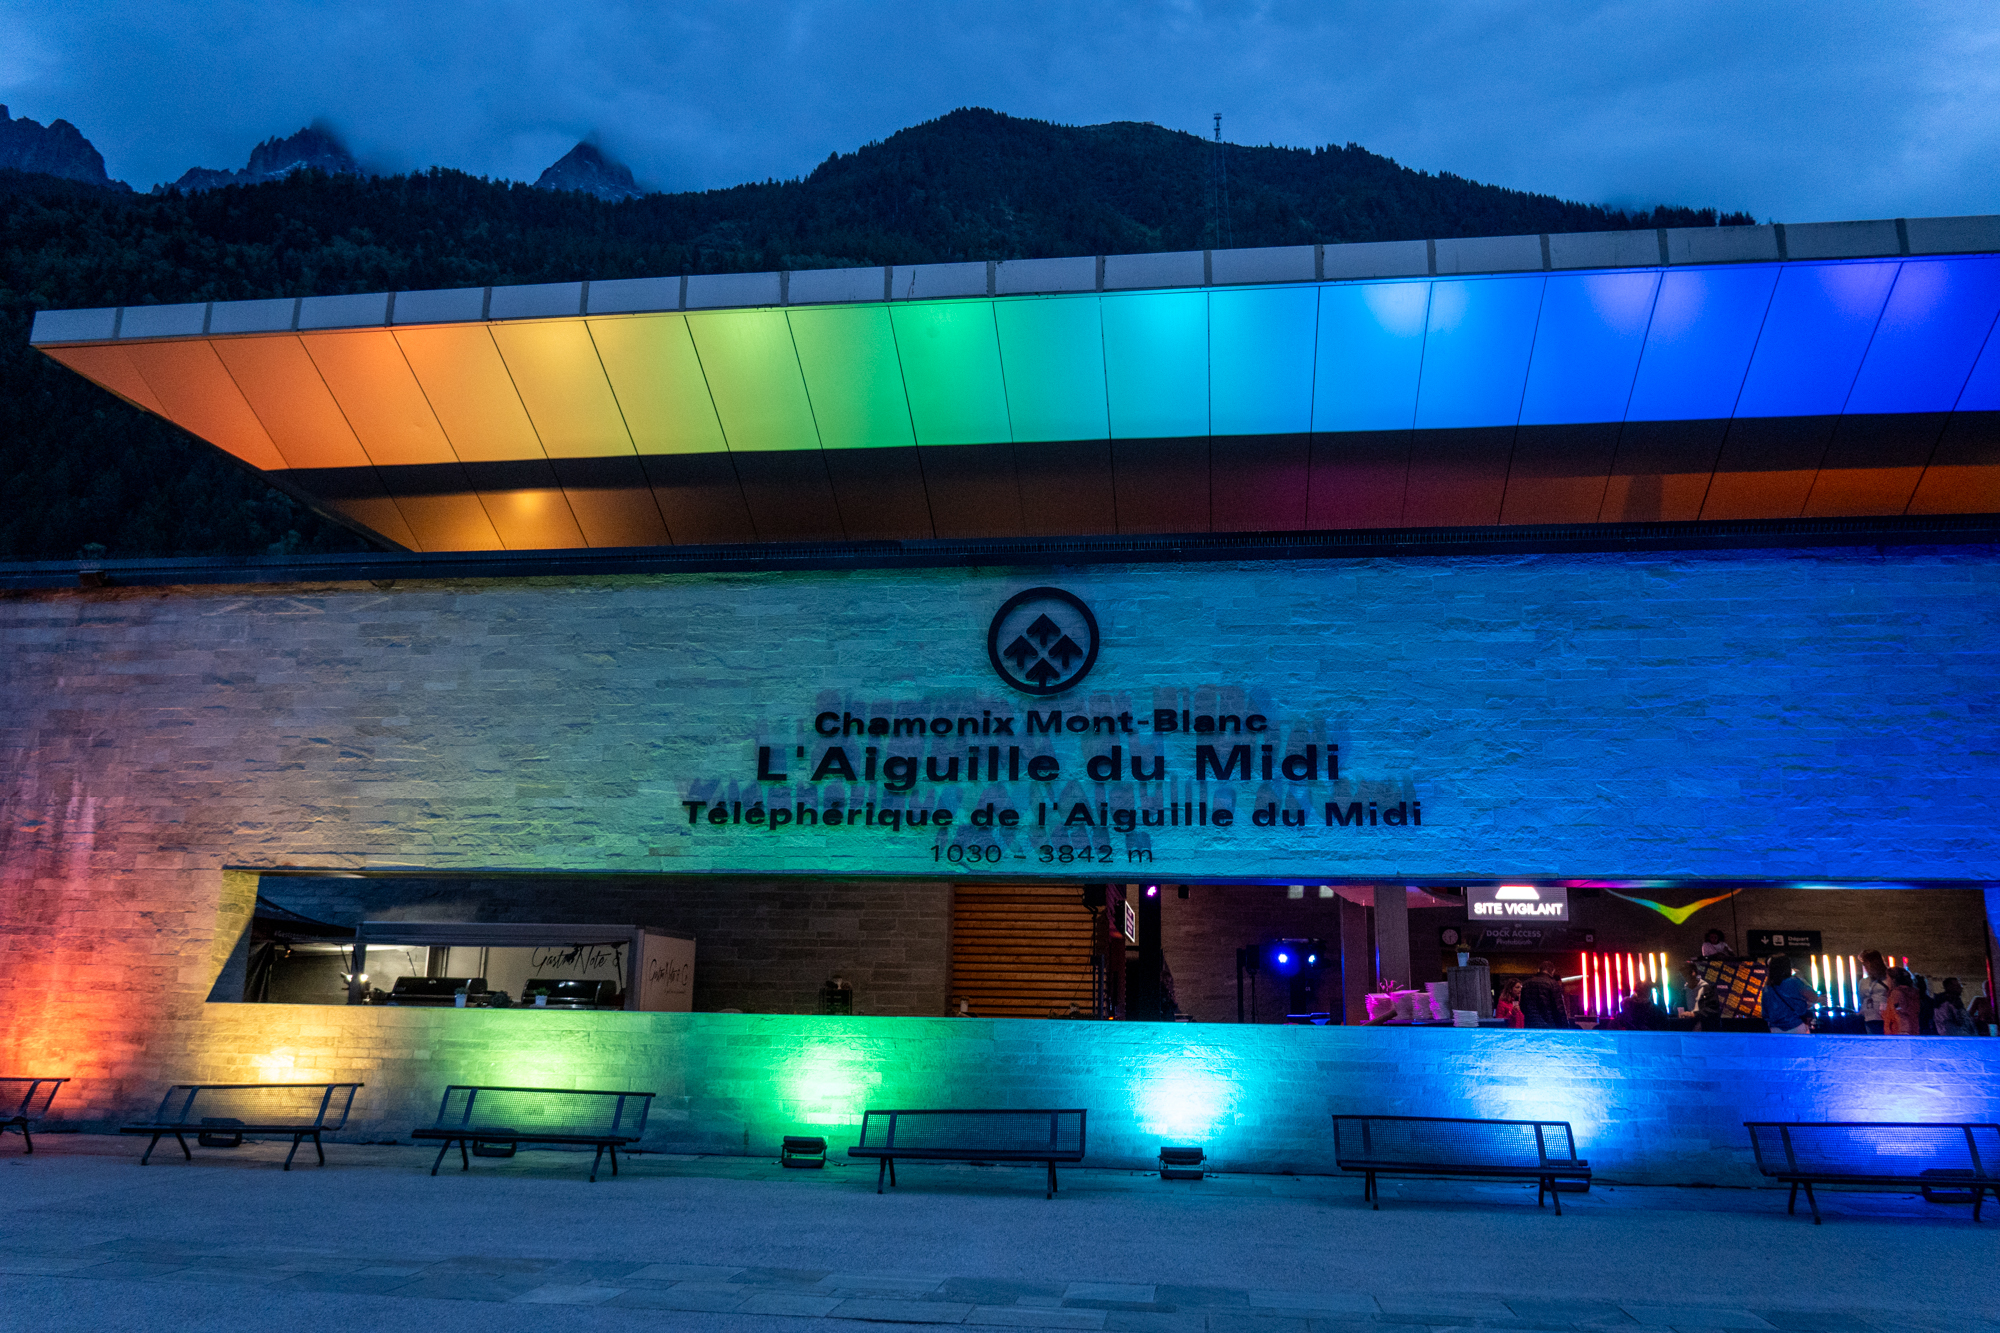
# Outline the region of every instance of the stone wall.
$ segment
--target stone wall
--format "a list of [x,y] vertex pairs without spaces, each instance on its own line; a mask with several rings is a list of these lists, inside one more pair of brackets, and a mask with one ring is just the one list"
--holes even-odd
[[[1989,548],[1935,548],[764,574],[82,591],[0,596],[0,1067],[76,1075],[72,1114],[102,1124],[152,1102],[168,1080],[287,1072],[367,1075],[376,1130],[404,1124],[441,1083],[516,1064],[528,1075],[590,1083],[630,1069],[685,1100],[661,1125],[702,1146],[770,1139],[780,1121],[849,1115],[856,1102],[773,1092],[808,1047],[852,1084],[904,1097],[1096,1102],[1103,1148],[1121,1159],[1175,1126],[1152,1112],[1156,1087],[1230,1088],[1216,1143],[1243,1165],[1311,1161],[1330,1095],[1420,1106],[1529,1106],[1540,1086],[1577,1088],[1577,1119],[1615,1113],[1646,1170],[1719,1173],[1749,1085],[1802,1113],[1980,1104],[1995,1084],[1973,1046],[1738,1046],[1643,1035],[1527,1037],[1032,1023],[591,1015],[595,1027],[507,1028],[526,1017],[207,1004],[255,901],[257,870],[390,871],[936,881],[969,846],[996,876],[1162,881],[1548,877],[2000,883],[2000,749],[1993,730],[2000,563]],[[1339,781],[1196,780],[1193,737],[1144,729],[1026,735],[1030,699],[1007,692],[987,662],[986,625],[1007,595],[1045,582],[1065,585],[1093,606],[1104,638],[1091,678],[1052,703],[1073,716],[1144,722],[1158,709],[1266,718],[1277,753],[1340,746]],[[908,794],[812,771],[841,743],[859,768],[865,738],[824,737],[814,720],[827,712],[870,719],[1008,717],[1025,756],[1054,760],[1056,779],[921,783]],[[777,807],[951,811],[949,829],[756,822]],[[1162,810],[1168,801],[1234,811],[1234,824],[1104,832],[1105,809]],[[1169,765],[1162,782],[1087,781],[1084,764],[1111,746]],[[1423,822],[1327,824],[1332,800],[1391,809],[1422,803]],[[876,740],[884,756],[963,757],[956,728],[946,740]],[[1261,827],[1251,813],[1271,805],[1305,811],[1304,825]],[[1856,1101],[1853,1086],[1915,1089],[1902,1103]],[[1013,830],[973,822],[988,805],[1022,812]],[[861,932],[883,896],[870,889],[849,918]],[[915,956],[904,960],[913,996],[930,986]]]
[[443,1085],[456,1082],[655,1089],[659,1094],[646,1145],[669,1150],[774,1155],[783,1133],[825,1133],[836,1155],[854,1140],[859,1112],[870,1106],[1080,1106],[1088,1108],[1091,1163],[1143,1169],[1161,1142],[1201,1143],[1222,1170],[1331,1172],[1331,1112],[1559,1117],[1575,1124],[1581,1150],[1608,1179],[1752,1184],[1743,1120],[1841,1117],[2000,1120],[2000,1040],[1521,1032],[1035,1021],[433,1010],[216,1004],[156,1031],[149,1049],[126,1067],[137,1077],[123,1097],[88,1079],[62,1102],[64,1119],[100,1128],[149,1101],[167,1080],[246,1081],[357,1079],[367,1082],[345,1139],[400,1139],[433,1115]]

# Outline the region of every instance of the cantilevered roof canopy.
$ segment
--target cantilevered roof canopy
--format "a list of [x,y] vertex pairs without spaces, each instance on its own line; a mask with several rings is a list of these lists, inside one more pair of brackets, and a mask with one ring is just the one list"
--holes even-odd
[[735,275],[53,312],[37,316],[33,343],[68,366],[399,545],[426,551],[628,546],[746,541],[1277,530],[2000,511],[2000,217],[1615,233]]

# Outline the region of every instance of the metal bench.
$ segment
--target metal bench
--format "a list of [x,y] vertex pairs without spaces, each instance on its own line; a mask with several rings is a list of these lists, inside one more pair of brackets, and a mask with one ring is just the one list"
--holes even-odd
[[1378,1176],[1530,1181],[1538,1185],[1537,1204],[1542,1207],[1545,1196],[1554,1200],[1556,1215],[1561,1215],[1561,1193],[1587,1191],[1591,1178],[1589,1163],[1577,1156],[1571,1124],[1563,1121],[1497,1120],[1396,1116],[1334,1116],[1337,1167],[1365,1175],[1364,1196],[1379,1211]]
[[1990,1191],[2000,1200],[2000,1124],[1885,1122],[1746,1122],[1758,1167],[1764,1176],[1791,1184],[1787,1214],[1795,1214],[1798,1191],[1803,1187],[1816,1225],[1822,1222],[1813,1186],[1886,1186],[1922,1189],[1926,1198],[1941,1202],[1937,1192],[1968,1193],[1975,1221],[1981,1220],[1983,1197]]
[[343,1128],[361,1083],[307,1083],[303,1084],[181,1084],[169,1088],[152,1119],[120,1127],[123,1134],[151,1134],[151,1141],[139,1164],[145,1165],[162,1138],[172,1134],[189,1162],[193,1159],[185,1135],[195,1133],[198,1146],[221,1148],[240,1147],[246,1135],[292,1136],[292,1145],[282,1168],[288,1172],[301,1141],[312,1139],[321,1167],[326,1163],[321,1134]]
[[882,1192],[884,1179],[894,1187],[896,1159],[977,1162],[1044,1162],[1047,1168],[1047,1198],[1057,1191],[1056,1162],[1080,1163],[1085,1153],[1085,1109],[998,1110],[994,1109],[932,1109],[928,1110],[869,1110],[864,1113],[860,1141],[848,1150],[851,1157],[878,1158],[878,1194]]
[[642,1138],[654,1093],[642,1092],[457,1085],[446,1087],[435,1124],[414,1129],[413,1139],[441,1141],[431,1173],[434,1177],[451,1144],[460,1146],[463,1170],[469,1170],[470,1156],[513,1157],[521,1146],[531,1144],[596,1147],[589,1178],[594,1183],[599,1165],[608,1150],[614,1175],[618,1174],[617,1148],[638,1142]]
[[17,1129],[23,1134],[27,1155],[34,1152],[29,1125],[46,1117],[54,1097],[67,1078],[0,1077],[0,1135],[11,1129]]

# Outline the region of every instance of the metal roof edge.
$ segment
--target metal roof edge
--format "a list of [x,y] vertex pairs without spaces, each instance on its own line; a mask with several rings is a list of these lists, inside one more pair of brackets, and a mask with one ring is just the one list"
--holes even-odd
[[296,584],[369,583],[385,590],[399,581],[553,578],[1002,566],[1037,568],[1097,564],[1199,563],[1826,547],[2000,546],[2000,514],[1342,530],[1302,532],[767,544],[504,552],[386,552],[326,555],[210,557],[0,563],[0,591]]
[[[374,293],[192,304],[178,319],[156,313],[167,307],[135,306],[37,311],[30,337],[32,346],[346,328],[387,328],[416,322],[396,313],[398,295],[413,295],[440,309],[477,294],[483,319],[556,318],[998,296],[1035,296],[1192,287],[1216,287],[1694,265],[1909,257],[2000,252],[2000,214],[1957,217],[1892,219],[1302,245],[1131,255],[1108,255],[589,281],[410,293]],[[130,311],[148,312],[133,328],[123,317]]]

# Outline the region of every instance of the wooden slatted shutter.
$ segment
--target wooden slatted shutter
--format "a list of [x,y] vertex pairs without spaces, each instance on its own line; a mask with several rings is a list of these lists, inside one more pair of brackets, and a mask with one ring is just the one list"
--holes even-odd
[[1092,916],[1082,903],[1079,885],[980,885],[956,885],[953,910],[951,1011],[955,1013],[960,997],[969,1001],[975,1017],[1045,1017],[1074,1003],[1085,1017],[1092,1011]]

